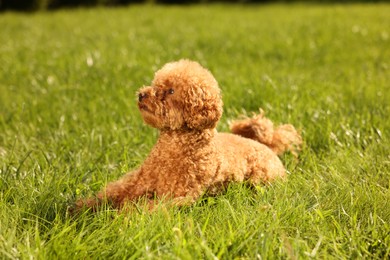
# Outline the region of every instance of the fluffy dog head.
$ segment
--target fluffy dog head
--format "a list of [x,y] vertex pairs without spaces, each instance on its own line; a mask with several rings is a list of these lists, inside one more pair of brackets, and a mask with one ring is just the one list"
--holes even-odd
[[214,128],[222,115],[222,101],[220,95],[220,90],[217,82],[211,73],[196,62],[185,60],[169,63],[156,72],[151,86],[141,88],[138,93],[138,106],[145,122],[153,127],[160,129],[177,130],[181,129],[190,130],[198,130]]

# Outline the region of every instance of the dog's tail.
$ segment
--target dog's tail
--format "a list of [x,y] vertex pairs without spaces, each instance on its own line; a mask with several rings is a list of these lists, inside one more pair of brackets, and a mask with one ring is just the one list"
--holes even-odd
[[252,117],[239,120],[232,122],[230,126],[232,133],[248,138],[255,140],[266,145],[277,154],[280,155],[285,152],[290,151],[296,158],[301,148],[302,142],[302,138],[296,129],[292,125],[288,124],[279,125],[278,127],[274,127],[273,122],[264,116],[264,112],[260,108],[260,114],[256,114]]

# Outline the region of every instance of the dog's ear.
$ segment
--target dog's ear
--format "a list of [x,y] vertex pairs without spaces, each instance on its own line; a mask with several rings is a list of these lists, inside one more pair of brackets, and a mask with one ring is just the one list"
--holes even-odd
[[217,123],[222,115],[222,108],[223,104],[220,95],[218,87],[212,90],[200,88],[192,88],[187,94],[185,98],[184,114],[184,118],[186,126],[191,129],[196,129],[198,130],[215,128]]

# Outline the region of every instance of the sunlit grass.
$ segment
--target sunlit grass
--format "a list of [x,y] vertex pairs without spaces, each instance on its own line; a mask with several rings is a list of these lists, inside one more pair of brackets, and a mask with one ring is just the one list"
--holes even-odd
[[[7,258],[141,258],[187,259],[248,257],[252,258],[298,257],[305,258],[387,258],[390,253],[390,192],[389,121],[390,44],[390,5],[330,5],[200,6],[178,7],[134,6],[125,8],[68,10],[51,13],[26,14],[4,13],[0,17],[0,158],[0,256]],[[140,87],[150,83],[154,72],[166,62],[181,58],[195,59],[210,69],[218,80],[223,91],[224,115],[218,127],[222,131],[228,131],[228,122],[240,114],[256,112],[261,106],[275,122],[289,122],[301,129],[306,144],[297,162],[288,154],[282,158],[289,171],[289,181],[254,190],[242,185],[233,185],[221,196],[203,199],[191,207],[179,209],[162,207],[152,214],[145,212],[122,214],[107,210],[70,217],[66,209],[78,197],[90,195],[102,188],[105,184],[140,165],[157,138],[157,132],[143,124],[136,106],[135,92]]]

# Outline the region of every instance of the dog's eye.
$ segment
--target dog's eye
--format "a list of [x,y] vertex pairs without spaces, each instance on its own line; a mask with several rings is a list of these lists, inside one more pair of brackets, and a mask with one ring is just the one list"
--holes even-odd
[[170,94],[174,94],[174,88],[173,90],[172,88],[168,90],[169,95]]

